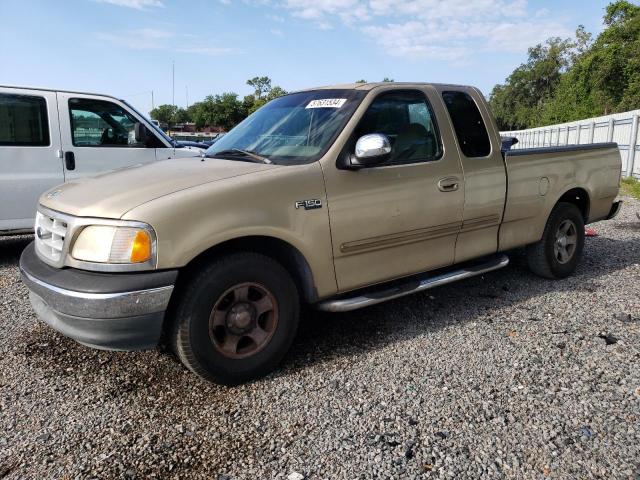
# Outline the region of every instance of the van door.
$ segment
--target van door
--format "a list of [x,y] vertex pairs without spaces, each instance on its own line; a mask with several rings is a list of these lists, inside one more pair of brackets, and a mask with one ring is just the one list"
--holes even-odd
[[151,128],[147,128],[146,138],[140,138],[136,133],[136,124],[142,124],[146,126],[146,122],[129,109],[121,102],[112,98],[70,93],[58,92],[58,101],[60,113],[61,138],[64,155],[65,178],[67,181],[71,179],[139,164],[147,163],[156,160],[156,148],[168,147],[155,134]]
[[15,230],[32,230],[39,196],[45,191],[64,181],[60,147],[60,137],[56,96],[55,92],[0,87],[0,233]]

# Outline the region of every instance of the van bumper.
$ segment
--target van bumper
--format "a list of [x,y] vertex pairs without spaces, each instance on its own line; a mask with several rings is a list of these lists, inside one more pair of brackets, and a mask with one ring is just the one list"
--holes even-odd
[[20,269],[23,281],[28,288],[32,307],[40,319],[62,334],[90,347],[109,350],[136,350],[152,348],[158,344],[162,331],[165,314],[177,276],[177,270],[139,273],[104,273],[90,272],[71,268],[57,269],[46,264],[37,257],[33,242],[23,252],[20,259]]

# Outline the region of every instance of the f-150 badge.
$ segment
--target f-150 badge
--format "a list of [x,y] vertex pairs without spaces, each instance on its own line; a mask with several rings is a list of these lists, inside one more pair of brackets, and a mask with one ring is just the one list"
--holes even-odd
[[307,210],[322,208],[322,204],[321,200],[317,199],[311,199],[307,200],[303,200],[297,201],[295,203],[295,208],[298,209],[303,208]]

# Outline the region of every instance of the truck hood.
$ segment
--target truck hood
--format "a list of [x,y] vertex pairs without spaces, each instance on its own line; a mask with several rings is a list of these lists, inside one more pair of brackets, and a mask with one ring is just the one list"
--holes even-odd
[[128,210],[159,197],[204,184],[280,167],[270,165],[228,160],[196,157],[190,158],[172,159],[135,166],[91,177],[74,180],[47,191],[40,198],[40,204],[48,208],[76,216],[110,218],[121,218]]

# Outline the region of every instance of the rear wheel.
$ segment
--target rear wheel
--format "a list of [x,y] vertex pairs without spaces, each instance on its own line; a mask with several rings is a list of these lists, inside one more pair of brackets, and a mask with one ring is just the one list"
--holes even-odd
[[582,254],[584,243],[584,222],[581,212],[575,205],[570,203],[560,202],[554,208],[546,224],[542,239],[538,242],[527,247],[527,259],[529,267],[537,275],[547,278],[564,278],[572,274],[576,268]]
[[173,337],[173,349],[184,365],[203,378],[222,384],[237,384],[267,374],[276,367],[288,350],[296,334],[299,314],[299,301],[297,289],[289,274],[281,265],[270,258],[256,253],[239,253],[217,260],[201,269],[183,290],[183,295],[175,310]]

